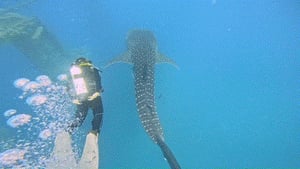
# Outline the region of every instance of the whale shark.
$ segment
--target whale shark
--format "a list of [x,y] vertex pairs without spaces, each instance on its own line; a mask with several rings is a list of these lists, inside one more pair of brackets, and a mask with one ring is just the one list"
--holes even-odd
[[161,149],[165,158],[166,158],[169,164],[172,169],[179,169],[180,166],[172,152],[167,145],[164,140],[164,135],[163,131],[158,115],[156,108],[154,92],[155,76],[155,64],[160,63],[168,63],[178,68],[175,62],[171,59],[165,56],[159,52],[156,39],[154,35],[151,31],[147,30],[133,30],[129,32],[127,39],[127,49],[128,49],[125,53],[109,62],[105,67],[107,67],[111,65],[119,62],[123,62],[128,63],[133,65],[133,69],[135,89],[135,94],[137,110],[139,117],[144,128],[147,134],[149,135],[153,142],[157,144]]
[[28,17],[12,11],[8,9],[4,9],[0,8],[0,48],[4,44],[9,44],[13,46],[23,54],[36,68],[42,72],[54,77],[62,73],[67,72],[69,66],[71,62],[74,58],[65,50],[63,46],[55,35],[43,24],[41,20],[36,17]]

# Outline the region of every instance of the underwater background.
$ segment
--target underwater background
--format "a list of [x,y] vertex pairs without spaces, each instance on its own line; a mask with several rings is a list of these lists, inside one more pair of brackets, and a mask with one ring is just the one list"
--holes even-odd
[[[299,109],[300,41],[300,1],[294,0],[188,0],[184,1],[176,0],[108,0],[98,1],[46,0],[36,1],[15,11],[26,16],[37,17],[56,37],[70,53],[79,53],[88,57],[96,66],[103,67],[108,61],[126,51],[126,37],[129,30],[136,29],[149,29],[156,35],[159,51],[176,61],[179,70],[167,64],[157,65],[155,75],[155,90],[157,109],[164,132],[166,141],[175,155],[182,168],[300,168],[300,113]],[[104,114],[103,127],[99,138],[100,152],[100,168],[169,168],[158,146],[154,144],[145,132],[138,117],[135,102],[134,82],[131,65],[117,64],[103,70],[102,75]],[[1,59],[0,68],[1,85],[0,96],[0,112],[15,108],[18,112],[35,116],[30,106],[24,100],[17,98],[22,92],[14,87],[14,81],[19,78],[27,78],[32,80],[45,73],[12,45],[8,43],[1,43],[0,50]],[[12,148],[17,147],[20,139],[38,142],[32,137],[32,131],[25,128],[13,128],[7,125],[8,118],[1,114],[0,123],[0,153]],[[91,127],[91,112],[78,133],[87,133]],[[75,140],[79,152],[81,151],[85,137],[77,133]],[[17,1],[0,0],[0,8],[6,8],[21,2]],[[53,68],[61,64],[57,63]],[[38,157],[30,157],[31,160]]]

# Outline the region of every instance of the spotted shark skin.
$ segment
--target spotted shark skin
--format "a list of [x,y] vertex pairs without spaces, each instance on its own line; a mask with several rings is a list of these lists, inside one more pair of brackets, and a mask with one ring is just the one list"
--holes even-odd
[[156,108],[154,92],[155,76],[155,63],[168,63],[178,68],[176,64],[172,59],[168,58],[161,54],[158,50],[156,39],[154,35],[151,31],[145,30],[134,30],[129,32],[127,39],[127,51],[122,55],[114,59],[108,64],[104,67],[107,67],[115,63],[122,62],[128,63],[133,65],[133,69],[135,88],[136,103],[138,114],[144,128],[147,133],[151,138],[161,149],[171,168],[174,169],[179,169],[181,168],[172,152],[167,145],[164,140],[164,136],[163,132],[157,112]]
[[163,138],[163,130],[160,123],[156,109],[154,95],[154,89],[155,57],[157,53],[157,49],[155,45],[155,40],[151,33],[152,32],[139,32],[135,32],[130,34],[128,38],[128,43],[131,54],[131,58],[133,65],[134,79],[135,77],[136,104],[139,115],[143,126],[148,134],[152,139],[155,143],[157,137]]

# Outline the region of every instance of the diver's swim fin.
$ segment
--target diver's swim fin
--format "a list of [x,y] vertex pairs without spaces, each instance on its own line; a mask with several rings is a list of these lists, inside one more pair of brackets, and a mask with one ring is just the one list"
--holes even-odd
[[86,136],[86,140],[82,156],[80,162],[79,160],[79,164],[78,168],[81,169],[98,169],[99,163],[99,157],[98,140],[98,134],[95,134],[91,132]]
[[76,162],[74,152],[72,151],[71,138],[70,134],[67,132],[63,131],[63,132],[58,133],[56,137],[54,146],[53,151],[49,160],[46,167],[48,169],[54,169],[71,168],[75,168],[76,166]]
[[161,149],[165,158],[166,158],[168,162],[170,167],[172,168],[170,169],[181,169],[181,168],[175,157],[170,149],[161,137],[157,137],[156,140],[158,145]]

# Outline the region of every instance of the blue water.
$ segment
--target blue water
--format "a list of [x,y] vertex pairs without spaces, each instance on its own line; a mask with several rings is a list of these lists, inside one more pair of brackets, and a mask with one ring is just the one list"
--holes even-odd
[[[179,70],[169,65],[156,65],[156,96],[157,108],[165,135],[165,139],[183,168],[300,168],[300,113],[299,109],[300,37],[300,2],[291,0],[240,1],[234,0],[223,1],[219,0],[195,0],[181,1],[177,0],[151,1],[142,0],[72,1],[47,0],[49,1],[38,1],[17,11],[23,15],[38,17],[57,37],[67,50],[79,49],[85,52],[94,63],[100,67],[113,58],[126,50],[125,38],[129,30],[139,28],[153,31],[157,39],[160,51],[177,62]],[[103,100],[105,114],[102,132],[99,138],[100,148],[100,168],[169,168],[159,149],[146,134],[139,121],[135,105],[132,69],[130,65],[118,64],[104,70],[102,74],[104,91]],[[21,100],[17,98],[21,92],[12,85],[15,79],[25,77],[33,79],[42,73],[22,53],[8,44],[0,46],[1,63],[0,70],[1,83],[0,112],[13,108],[30,113],[30,108]],[[19,134],[15,129],[6,125],[6,119],[2,116],[0,121],[1,141]],[[90,116],[81,128],[87,132],[90,128]],[[7,6],[11,2],[3,1],[0,5]]]

